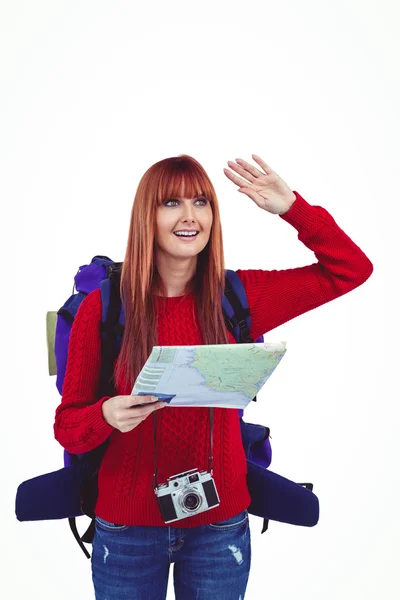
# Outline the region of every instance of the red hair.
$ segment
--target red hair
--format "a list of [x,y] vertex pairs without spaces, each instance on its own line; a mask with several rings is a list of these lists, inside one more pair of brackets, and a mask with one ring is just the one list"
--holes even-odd
[[224,289],[225,271],[221,224],[217,197],[213,185],[201,164],[190,156],[185,154],[164,159],[151,166],[144,174],[139,183],[133,203],[126,251],[122,269],[120,290],[125,316],[125,328],[120,353],[116,364],[115,379],[117,386],[122,380],[128,382],[131,388],[157,340],[156,316],[153,294],[157,292],[165,296],[165,290],[157,271],[155,260],[156,208],[166,199],[179,196],[184,183],[186,198],[204,195],[209,201],[212,209],[213,219],[209,242],[197,257],[197,265],[195,274],[184,290],[185,295],[193,290],[198,319],[203,339],[205,344],[229,343],[222,310],[221,297]]

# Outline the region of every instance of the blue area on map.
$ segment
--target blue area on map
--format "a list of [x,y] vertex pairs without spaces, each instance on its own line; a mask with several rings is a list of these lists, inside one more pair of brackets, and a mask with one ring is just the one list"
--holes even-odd
[[172,399],[177,395],[173,394],[166,394],[154,392],[139,392],[135,395],[153,396],[157,397],[159,400],[165,402],[170,403]]

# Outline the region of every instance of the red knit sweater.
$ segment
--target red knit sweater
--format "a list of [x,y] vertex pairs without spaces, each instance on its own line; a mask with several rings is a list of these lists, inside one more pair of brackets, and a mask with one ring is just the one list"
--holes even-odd
[[[167,526],[162,519],[152,485],[153,471],[153,419],[151,415],[129,433],[122,433],[104,421],[101,408],[103,402],[109,398],[96,398],[101,360],[101,342],[99,326],[101,319],[101,301],[98,288],[85,298],[78,311],[71,332],[62,400],[56,411],[54,429],[55,437],[63,447],[73,454],[92,450],[112,435],[100,469],[98,478],[99,492],[95,513],[100,517],[116,524]],[[348,237],[324,208],[311,205],[295,191],[296,200],[287,213],[279,217],[297,229],[299,240],[315,253],[318,262],[308,266],[283,270],[237,270],[247,293],[252,320],[251,335],[254,339],[293,318],[344,294],[365,282],[373,271],[372,263],[355,243]],[[226,519],[246,509],[251,502],[246,482],[246,464],[237,409],[215,408],[214,413],[214,478],[221,502],[218,507],[173,523],[174,527],[189,528]],[[209,426],[209,408],[166,407],[157,412],[157,437],[158,483],[165,482],[168,477],[193,468],[208,470]],[[166,310],[159,311],[158,336],[159,345],[198,345],[203,343],[200,332],[193,317],[194,298],[190,295],[183,300],[177,297],[157,298],[158,306],[165,306]],[[130,395],[131,389],[125,386],[118,389],[118,395]],[[235,343],[233,336],[229,334],[229,343]]]

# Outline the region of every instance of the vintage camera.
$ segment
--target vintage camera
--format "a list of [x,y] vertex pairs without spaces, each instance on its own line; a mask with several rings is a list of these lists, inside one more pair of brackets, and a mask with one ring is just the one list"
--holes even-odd
[[206,471],[199,472],[197,468],[169,477],[167,482],[158,486],[155,491],[163,520],[167,523],[198,514],[219,505],[220,501],[214,481],[211,474]]

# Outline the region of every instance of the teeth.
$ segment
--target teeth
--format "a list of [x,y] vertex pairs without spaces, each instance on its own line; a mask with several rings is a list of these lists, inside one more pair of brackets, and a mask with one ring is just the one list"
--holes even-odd
[[184,236],[193,237],[198,234],[197,233],[197,232],[192,233],[180,232],[175,232],[175,235],[180,236]]

